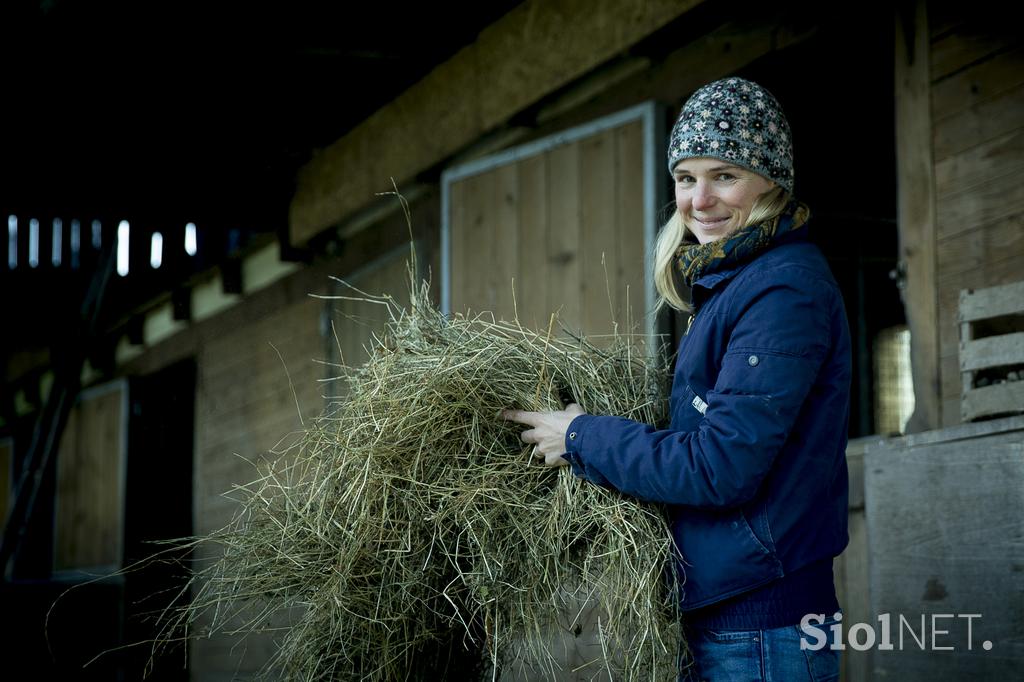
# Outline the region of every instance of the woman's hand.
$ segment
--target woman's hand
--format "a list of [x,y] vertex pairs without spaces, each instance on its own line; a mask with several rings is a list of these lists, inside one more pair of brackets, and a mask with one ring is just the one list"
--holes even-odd
[[501,414],[502,418],[530,426],[531,428],[523,431],[520,437],[523,442],[535,444],[534,451],[535,456],[543,456],[546,466],[565,466],[569,462],[561,456],[565,453],[565,438],[569,425],[574,418],[585,413],[576,403],[570,403],[563,411],[533,412],[518,410],[503,410]]

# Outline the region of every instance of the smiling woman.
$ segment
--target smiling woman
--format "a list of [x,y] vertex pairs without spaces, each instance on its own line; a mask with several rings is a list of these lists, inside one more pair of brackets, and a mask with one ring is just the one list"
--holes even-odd
[[666,430],[614,415],[592,415],[576,404],[557,412],[506,411],[505,417],[531,426],[520,435],[550,466],[569,465],[577,476],[643,500],[670,505],[673,541],[683,556],[676,566],[686,590],[680,606],[691,660],[682,668],[680,680],[838,680],[839,654],[832,647],[802,648],[799,624],[806,613],[835,615],[839,610],[831,563],[847,544],[848,477],[845,456],[851,373],[850,342],[842,296],[824,257],[808,237],[809,208],[793,199],[793,165],[789,126],[776,99],[758,84],[732,77],[701,87],[684,105],[669,142],[668,167],[675,181],[676,212],[659,235],[655,259],[655,280],[661,304],[692,313],[691,325],[679,345],[670,401],[671,422]]

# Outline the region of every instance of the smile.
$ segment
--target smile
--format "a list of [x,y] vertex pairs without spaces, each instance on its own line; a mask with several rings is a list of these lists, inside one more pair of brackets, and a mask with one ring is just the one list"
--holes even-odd
[[705,227],[712,228],[721,226],[728,222],[729,218],[728,216],[720,218],[700,218],[694,217],[695,221]]

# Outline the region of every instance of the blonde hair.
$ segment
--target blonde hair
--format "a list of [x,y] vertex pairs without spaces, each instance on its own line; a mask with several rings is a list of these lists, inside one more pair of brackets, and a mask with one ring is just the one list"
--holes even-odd
[[[655,310],[656,314],[666,305],[676,310],[687,312],[691,311],[690,305],[685,301],[679,290],[679,282],[676,265],[676,250],[683,241],[687,228],[680,213],[677,209],[661,230],[655,245],[654,254],[654,280],[658,296]],[[777,184],[773,189],[759,196],[754,202],[747,224],[757,224],[774,218],[782,213],[790,199],[790,194]]]

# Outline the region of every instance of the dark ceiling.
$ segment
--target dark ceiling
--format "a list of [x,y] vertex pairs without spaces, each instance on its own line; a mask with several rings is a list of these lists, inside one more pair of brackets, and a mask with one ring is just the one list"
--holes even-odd
[[[46,342],[77,310],[89,273],[68,273],[68,257],[58,269],[47,261],[52,220],[102,221],[105,232],[123,220],[168,234],[192,221],[199,225],[210,253],[229,251],[262,232],[285,233],[296,171],[311,157],[462,48],[519,2],[508,0],[478,3],[318,2],[303,0],[264,3],[170,0],[3,0],[0,13],[0,218],[18,216],[21,243],[30,217],[39,220],[42,263],[27,269],[23,242],[17,271],[8,270],[7,238],[0,240],[0,354]],[[166,265],[163,273],[127,277],[114,285],[106,316],[114,321],[172,281]],[[215,259],[193,260],[190,269],[217,264]]]
[[365,2],[240,2],[144,0],[46,0],[28,3],[4,2],[0,34],[3,112],[0,134],[3,173],[0,206],[27,212],[69,211],[79,214],[209,216],[212,221],[275,223],[283,219],[295,172],[317,148],[326,146],[468,43],[517,2],[452,3],[447,11],[437,3]]

